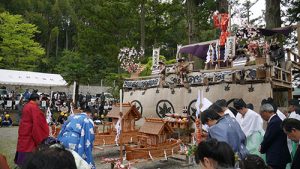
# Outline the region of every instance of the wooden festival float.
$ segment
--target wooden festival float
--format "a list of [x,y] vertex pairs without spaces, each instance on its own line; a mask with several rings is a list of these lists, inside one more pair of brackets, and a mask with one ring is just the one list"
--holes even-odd
[[180,140],[173,139],[170,137],[171,135],[174,131],[170,125],[168,123],[161,119],[157,118],[147,118],[146,117],[145,122],[141,128],[140,128],[138,136],[138,144],[136,145],[125,145],[126,157],[128,161],[140,159],[151,159],[164,157],[167,158],[168,156],[172,156],[180,150],[180,146],[181,142]]
[[[119,140],[118,138],[117,144],[122,144],[126,143],[137,142],[138,129],[136,128],[135,123],[135,122],[141,118],[141,115],[137,109],[136,106],[129,103],[123,103],[122,106],[122,114],[121,121],[122,135],[121,133]],[[112,110],[108,113],[106,117],[111,118],[111,122],[103,122],[103,125],[98,126],[98,130],[96,127],[94,146],[104,145],[115,145],[116,143],[115,139],[117,134],[115,127],[120,117],[120,104],[117,104],[112,107]]]
[[[239,29],[236,34],[232,34],[226,37],[222,37],[223,45],[219,44],[221,40],[215,40],[178,47],[177,56],[178,63],[168,65],[164,65],[163,71],[154,71],[158,68],[159,55],[153,55],[153,72],[151,76],[126,78],[123,85],[124,95],[124,102],[130,102],[138,107],[143,117],[156,117],[165,118],[169,114],[182,114],[182,108],[187,107],[188,113],[192,115],[192,120],[195,121],[195,105],[197,97],[197,91],[203,91],[206,98],[213,102],[219,99],[226,99],[230,105],[232,99],[237,98],[243,98],[246,103],[252,103],[257,112],[262,100],[269,97],[273,97],[275,101],[280,107],[284,107],[288,105],[287,100],[291,98],[295,80],[300,69],[300,58],[295,49],[284,48],[277,38],[278,36],[282,37],[296,29],[300,32],[299,24],[296,26],[292,26],[273,29],[266,29],[250,27],[244,27]],[[193,61],[197,59],[203,60],[205,63],[204,69]],[[186,59],[182,62],[182,56]]]

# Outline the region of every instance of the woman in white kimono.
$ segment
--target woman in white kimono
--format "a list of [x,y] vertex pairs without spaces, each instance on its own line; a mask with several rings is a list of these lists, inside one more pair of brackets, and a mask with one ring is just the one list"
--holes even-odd
[[259,152],[259,148],[261,143],[263,139],[264,134],[263,125],[263,121],[259,114],[250,109],[246,108],[246,103],[242,100],[244,99],[238,99],[234,101],[234,105],[235,109],[239,112],[236,117],[236,119],[240,125],[247,139],[246,147],[250,154],[254,154],[258,155],[262,158],[262,154]]

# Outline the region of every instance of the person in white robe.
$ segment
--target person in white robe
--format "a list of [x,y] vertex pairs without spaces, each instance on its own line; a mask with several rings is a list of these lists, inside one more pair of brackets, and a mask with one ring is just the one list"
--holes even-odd
[[246,103],[242,100],[244,99],[238,99],[234,101],[234,105],[235,109],[239,112],[236,117],[237,122],[239,123],[242,129],[246,136],[247,140],[246,147],[248,150],[250,154],[254,154],[258,155],[262,157],[262,155],[259,151],[260,143],[262,142],[264,134],[263,125],[263,121],[259,114],[250,109],[246,108]]

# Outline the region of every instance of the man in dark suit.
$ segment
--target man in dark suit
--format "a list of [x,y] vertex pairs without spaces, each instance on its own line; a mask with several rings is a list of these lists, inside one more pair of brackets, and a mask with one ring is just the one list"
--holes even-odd
[[265,152],[266,156],[266,161],[269,166],[273,169],[284,169],[286,168],[286,164],[290,162],[291,160],[290,154],[287,145],[287,137],[285,133],[283,131],[281,127],[282,121],[274,111],[273,105],[269,104],[263,104],[260,109],[260,114],[263,119],[268,122],[267,128],[265,133],[264,138],[261,144],[260,152],[264,154]]
[[[300,139],[300,121],[296,119],[291,118],[287,118],[282,122],[282,126],[283,130],[286,134],[288,137],[288,138],[297,143],[299,143]],[[299,169],[300,167],[300,148],[298,147],[292,161],[291,169]]]

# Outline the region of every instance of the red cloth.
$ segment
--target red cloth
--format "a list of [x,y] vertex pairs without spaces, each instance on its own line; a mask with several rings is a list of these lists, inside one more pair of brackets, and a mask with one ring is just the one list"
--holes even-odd
[[229,15],[226,13],[219,13],[221,14],[213,15],[213,19],[215,27],[216,27],[220,28],[221,32],[220,39],[219,37],[220,42],[220,46],[224,46],[226,42],[227,38],[230,34],[227,30],[229,19]]
[[31,101],[25,105],[22,112],[22,117],[20,123],[18,134],[17,152],[32,152],[43,140],[49,136],[49,128],[44,115],[37,105],[35,101]]

